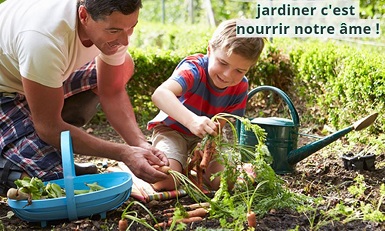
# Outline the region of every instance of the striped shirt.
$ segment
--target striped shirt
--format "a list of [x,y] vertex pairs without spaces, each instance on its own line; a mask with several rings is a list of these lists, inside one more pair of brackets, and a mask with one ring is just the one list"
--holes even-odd
[[[247,99],[248,81],[246,77],[243,77],[242,81],[237,85],[228,87],[224,89],[219,89],[212,85],[209,80],[208,69],[208,55],[196,54],[187,57],[180,62],[170,78],[178,82],[182,88],[182,94],[178,99],[185,107],[199,116],[206,116],[210,118],[219,113],[227,113],[242,116],[244,116]],[[177,131],[191,135],[193,134],[185,127],[162,111],[160,111],[158,115],[148,123],[147,127],[150,131],[157,124],[162,123]]]

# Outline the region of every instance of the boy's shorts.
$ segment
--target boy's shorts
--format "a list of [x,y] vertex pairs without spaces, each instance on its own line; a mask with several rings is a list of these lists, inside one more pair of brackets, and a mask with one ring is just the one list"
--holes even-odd
[[172,129],[167,126],[159,124],[153,128],[153,132],[151,140],[154,147],[164,152],[164,153],[169,159],[173,159],[177,161],[181,164],[184,169],[187,164],[187,160],[189,155],[193,150],[197,144],[201,140],[198,136],[187,135],[179,132]]
[[[37,177],[45,181],[56,179],[63,178],[63,174],[61,162],[61,154],[59,150],[49,145],[39,138],[34,128],[31,115],[25,96],[18,93],[0,93],[0,154],[17,166],[23,169],[31,176]],[[95,62],[92,61],[73,73],[63,84],[64,96],[66,98],[78,93],[92,89],[97,86],[96,77],[96,69]]]

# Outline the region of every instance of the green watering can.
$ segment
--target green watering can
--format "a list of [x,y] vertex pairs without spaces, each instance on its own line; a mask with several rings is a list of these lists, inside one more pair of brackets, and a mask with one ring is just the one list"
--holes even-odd
[[[352,125],[314,142],[306,145],[297,149],[300,123],[298,114],[292,102],[285,92],[273,86],[261,86],[251,90],[248,94],[248,100],[257,93],[261,91],[271,91],[277,93],[287,105],[291,115],[291,119],[273,117],[261,118],[249,118],[252,124],[256,124],[263,128],[267,134],[265,143],[273,159],[272,167],[276,173],[281,174],[292,173],[295,169],[295,164],[302,160],[353,130],[358,131],[370,126],[374,122],[378,115],[378,113],[372,114],[356,122]],[[255,146],[258,142],[253,132],[246,130],[243,124],[237,121],[236,128],[237,126],[238,139],[240,145]]]

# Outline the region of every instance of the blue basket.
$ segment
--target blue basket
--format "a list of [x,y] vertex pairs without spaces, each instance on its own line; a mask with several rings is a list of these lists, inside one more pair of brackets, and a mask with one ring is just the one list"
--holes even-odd
[[[126,172],[117,172],[77,176],[75,175],[74,162],[71,138],[68,130],[61,133],[61,145],[64,179],[49,181],[49,182],[58,184],[60,187],[65,188],[66,193],[65,197],[49,199],[33,200],[30,206],[26,200],[19,200],[8,199],[8,204],[17,216],[24,220],[31,222],[41,222],[41,226],[45,227],[47,221],[64,219],[75,220],[82,217],[88,217],[99,214],[103,220],[106,216],[106,212],[117,208],[125,202],[130,196],[132,185],[132,178],[130,174]],[[99,191],[78,195],[74,195],[74,190],[90,189],[84,184],[96,182],[105,189]]]

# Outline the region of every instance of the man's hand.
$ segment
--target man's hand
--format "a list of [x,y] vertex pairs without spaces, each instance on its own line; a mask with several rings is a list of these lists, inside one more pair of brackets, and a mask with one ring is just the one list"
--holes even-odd
[[153,153],[153,157],[150,157],[149,162],[152,165],[159,165],[157,166],[169,165],[169,163],[168,159],[163,152],[156,148],[151,145],[150,143],[146,142],[139,146],[141,147],[148,150],[152,153]]
[[168,165],[168,160],[163,153],[158,150],[154,148],[149,144],[149,149],[141,147],[135,147],[131,146],[131,148],[126,150],[128,151],[122,155],[122,162],[124,162],[137,177],[142,179],[147,182],[154,183],[164,179],[168,176],[164,173],[151,166],[156,165],[161,166]]

